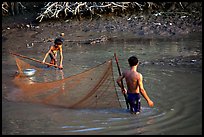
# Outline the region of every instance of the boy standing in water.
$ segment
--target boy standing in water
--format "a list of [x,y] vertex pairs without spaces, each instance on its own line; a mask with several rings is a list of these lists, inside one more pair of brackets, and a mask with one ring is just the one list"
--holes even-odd
[[143,77],[141,73],[137,72],[137,68],[139,63],[137,57],[133,56],[131,56],[128,60],[130,67],[130,69],[123,72],[121,76],[119,76],[117,80],[117,84],[122,88],[121,80],[122,82],[123,78],[125,78],[127,86],[127,91],[125,88],[123,89],[122,90],[123,93],[127,93],[128,97],[128,101],[130,105],[130,109],[131,113],[139,114],[139,113],[141,110],[141,100],[140,95],[139,93],[143,94],[142,95],[146,100],[149,106],[152,107],[154,106],[154,104],[150,99],[147,94],[143,86]]
[[[63,69],[63,64],[62,66],[63,58],[62,48],[63,40],[60,38],[56,38],[54,42],[54,45],[51,46],[45,56],[43,60],[43,64],[44,63],[48,55],[50,56],[51,60],[50,64],[57,65],[57,52],[58,50],[60,54],[60,58],[59,69]],[[50,65],[47,66],[50,67]]]

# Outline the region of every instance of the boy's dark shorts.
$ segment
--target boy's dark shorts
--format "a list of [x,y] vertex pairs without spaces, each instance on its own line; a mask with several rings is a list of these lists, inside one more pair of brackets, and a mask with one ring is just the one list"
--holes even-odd
[[130,111],[134,113],[140,112],[141,110],[141,101],[140,94],[138,93],[127,93],[128,95],[128,100],[130,104]]

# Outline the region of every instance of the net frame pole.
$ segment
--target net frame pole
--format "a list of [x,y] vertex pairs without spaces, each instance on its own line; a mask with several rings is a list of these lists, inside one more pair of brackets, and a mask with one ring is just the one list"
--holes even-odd
[[24,58],[37,62],[42,64],[47,65],[53,66],[59,68],[59,66],[57,65],[52,64],[45,62],[43,62],[39,60],[25,56],[12,52],[9,52],[10,54]]
[[[121,72],[119,64],[118,59],[116,55],[116,53],[114,53],[114,55],[116,63],[118,70],[119,76],[123,75],[121,73]],[[129,105],[127,93],[123,93],[125,100],[127,108],[128,109],[129,109]],[[121,90],[121,92],[123,88],[124,89],[123,79],[122,81],[121,79],[121,87],[122,85]]]

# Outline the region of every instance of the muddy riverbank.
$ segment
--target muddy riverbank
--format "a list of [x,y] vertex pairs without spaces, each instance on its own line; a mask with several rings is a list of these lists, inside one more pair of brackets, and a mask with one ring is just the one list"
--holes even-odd
[[[85,46],[88,44],[94,44],[110,42],[130,42],[135,41],[139,42],[143,41],[150,41],[153,39],[167,40],[171,41],[177,39],[182,39],[192,34],[197,33],[202,34],[202,16],[200,17],[196,14],[192,15],[192,14],[171,13],[167,14],[168,13],[154,14],[144,15],[117,16],[105,16],[101,18],[93,20],[84,19],[80,21],[78,20],[67,20],[47,21],[40,23],[35,22],[36,13],[32,13],[27,13],[22,15],[18,15],[13,17],[3,17],[2,22],[2,31],[3,53],[11,49],[17,52],[28,51],[28,52],[45,53],[47,49],[47,46],[53,43],[48,39],[52,39],[58,36],[62,32],[66,33],[64,38],[66,42],[64,45],[65,49],[69,47],[77,44],[81,44]],[[169,64],[184,64],[181,61],[190,65],[195,64],[201,67],[202,55],[201,49],[196,49],[194,55],[189,57],[180,56],[176,59],[162,59],[157,62],[166,62]]]

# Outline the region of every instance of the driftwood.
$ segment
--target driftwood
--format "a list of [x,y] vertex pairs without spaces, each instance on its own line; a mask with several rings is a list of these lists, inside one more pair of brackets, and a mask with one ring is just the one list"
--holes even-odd
[[66,40],[64,41],[71,42],[72,42],[84,44],[93,44],[102,43],[108,41],[109,38],[107,36],[103,35],[97,38],[85,40]]
[[[93,39],[81,40],[65,40],[63,41],[70,42],[78,43],[85,44],[93,44],[102,43],[108,41],[109,39],[107,36],[103,35],[101,36]],[[33,43],[39,43],[50,42],[54,42],[54,39],[52,39],[48,38],[50,39],[45,39],[42,41],[34,41],[30,44],[27,44],[27,48],[29,48],[33,47]]]

